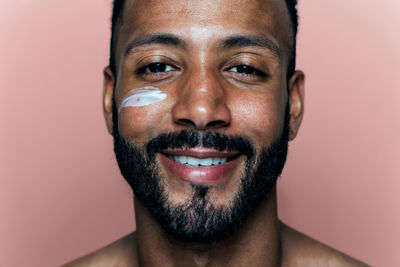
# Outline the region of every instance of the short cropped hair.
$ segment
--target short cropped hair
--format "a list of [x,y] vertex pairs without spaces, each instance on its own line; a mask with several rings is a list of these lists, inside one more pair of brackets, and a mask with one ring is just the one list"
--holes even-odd
[[[123,18],[125,0],[114,0],[113,3],[112,21],[111,26],[111,41],[110,48],[109,65],[110,69],[114,75],[116,75],[115,54],[116,47],[118,36],[118,30]],[[298,26],[297,0],[285,0],[289,15],[291,24],[292,32],[292,44],[290,57],[287,72],[287,79],[288,81],[295,71],[296,61],[296,41]]]

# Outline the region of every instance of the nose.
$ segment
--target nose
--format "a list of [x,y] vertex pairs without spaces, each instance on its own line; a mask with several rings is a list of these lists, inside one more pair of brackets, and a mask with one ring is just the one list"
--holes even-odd
[[185,82],[184,85],[177,89],[177,100],[172,110],[172,115],[174,123],[181,126],[193,128],[200,130],[207,130],[227,127],[231,122],[231,113],[226,103],[227,95],[226,91],[220,83],[215,74],[198,71],[193,70]]

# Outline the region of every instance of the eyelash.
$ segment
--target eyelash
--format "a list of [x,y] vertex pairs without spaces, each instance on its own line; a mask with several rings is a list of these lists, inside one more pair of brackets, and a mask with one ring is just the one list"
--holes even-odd
[[252,66],[253,65],[245,64],[240,64],[233,67],[226,68],[226,70],[231,70],[235,68],[238,69],[238,67],[245,68],[244,70],[248,68],[248,69],[252,70],[253,73],[242,73],[238,71],[234,72],[236,73],[240,73],[238,74],[244,76],[249,77],[258,76],[262,78],[264,78],[268,75],[267,74]]
[[[145,65],[137,69],[136,72],[137,75],[147,75],[160,76],[174,69],[178,69],[178,68],[169,64],[161,62],[152,62],[150,63]],[[230,71],[231,70],[235,68],[237,69],[238,67],[245,68],[242,70],[250,69],[254,73],[241,73],[237,71],[234,73],[237,73],[242,76],[250,78],[257,76],[263,78],[267,77],[267,74],[252,66],[253,65],[245,64],[240,64],[235,66],[224,69]],[[165,70],[157,71],[151,71],[150,68],[152,67],[160,67]]]
[[141,75],[145,74],[146,72],[147,74],[152,73],[149,75],[161,75],[158,73],[164,73],[170,71],[172,70],[165,70],[157,72],[149,71],[145,71],[148,69],[152,67],[160,67],[161,64],[163,66],[161,67],[168,68],[168,67],[171,69],[177,69],[177,68],[169,64],[161,62],[152,62],[148,64],[143,65],[145,66],[140,67],[136,70],[136,74]]

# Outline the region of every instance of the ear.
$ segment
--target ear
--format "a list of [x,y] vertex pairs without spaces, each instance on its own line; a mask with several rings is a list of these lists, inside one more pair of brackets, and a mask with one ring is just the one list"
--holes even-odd
[[107,128],[109,133],[112,134],[113,125],[112,114],[113,95],[114,93],[114,75],[109,67],[108,66],[104,68],[103,73],[104,77],[103,86],[103,111],[106,123]]
[[289,90],[290,115],[290,122],[289,140],[293,140],[296,136],[298,132],[299,128],[301,124],[304,112],[304,84],[305,76],[302,71],[295,71],[295,72],[290,79],[288,84]]

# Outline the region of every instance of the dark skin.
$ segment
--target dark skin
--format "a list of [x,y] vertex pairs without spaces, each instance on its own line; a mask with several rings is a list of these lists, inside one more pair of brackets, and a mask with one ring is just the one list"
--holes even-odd
[[[104,71],[104,112],[108,129],[112,132],[112,101],[114,96],[118,104],[130,89],[152,85],[168,93],[168,98],[162,102],[144,107],[127,109],[119,114],[118,126],[121,136],[134,144],[143,145],[150,139],[164,132],[193,128],[199,130],[217,130],[229,135],[246,134],[258,148],[267,147],[282,134],[286,104],[290,103],[289,137],[292,141],[296,136],[303,116],[304,82],[304,73],[297,70],[287,82],[286,76],[291,46],[291,29],[285,2],[276,0],[216,0],[194,1],[168,0],[158,1],[154,0],[136,1],[127,1],[124,11],[123,25],[120,29],[116,52],[117,75],[113,74],[107,66]],[[65,266],[295,266],[364,266],[363,264],[292,229],[279,221],[277,213],[276,191],[274,187],[269,197],[260,204],[246,223],[232,237],[212,245],[180,242],[165,234],[159,224],[139,200],[135,199],[135,210],[137,231],[96,252],[75,261]],[[225,182],[210,189],[211,200],[221,205],[227,205],[238,187],[241,169],[235,171]],[[187,199],[189,189],[185,183],[163,171],[161,163],[160,168],[165,177],[171,203],[179,203]],[[161,43],[153,42],[138,46],[132,45],[132,41],[149,34],[161,34],[174,37],[178,42]],[[139,74],[135,70],[142,65],[156,62],[164,64],[161,73],[155,74],[149,67]],[[233,37],[243,37],[264,42],[243,42],[239,45],[224,45],[226,40]]]

